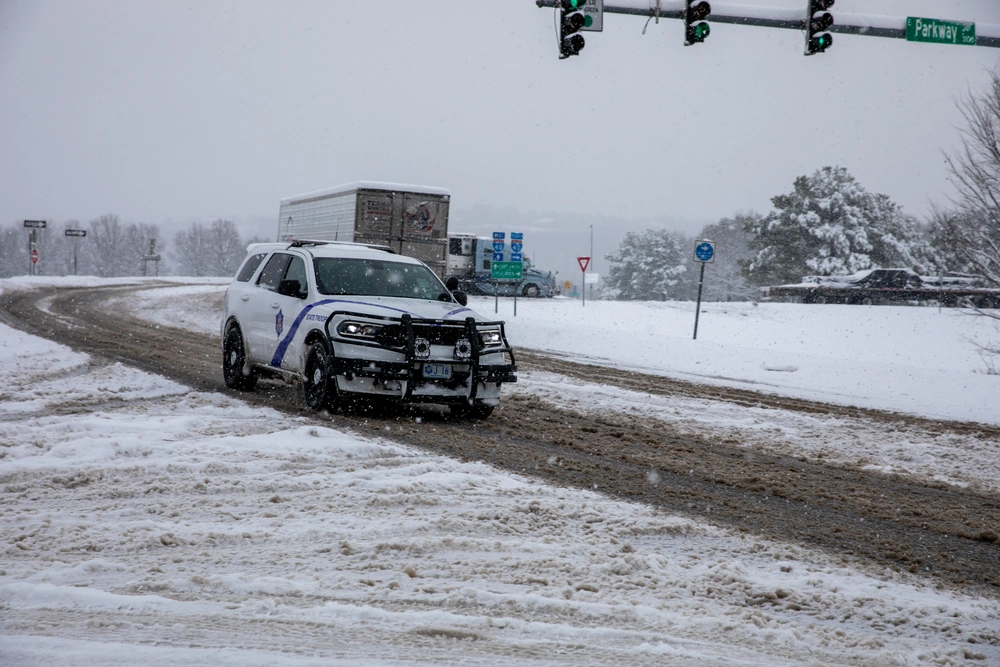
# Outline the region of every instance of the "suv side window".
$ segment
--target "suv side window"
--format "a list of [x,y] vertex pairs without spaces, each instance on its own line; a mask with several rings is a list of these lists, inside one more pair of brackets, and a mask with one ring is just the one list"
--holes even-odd
[[304,291],[308,290],[308,284],[306,274],[306,269],[304,260],[298,256],[292,256],[284,278],[286,280],[299,280],[300,288]]
[[237,276],[236,280],[240,282],[248,282],[252,277],[263,260],[267,255],[267,253],[260,253],[249,257],[245,261]]
[[291,255],[283,253],[275,253],[270,258],[262,271],[257,283],[258,286],[271,291],[277,291],[279,284],[285,273]]

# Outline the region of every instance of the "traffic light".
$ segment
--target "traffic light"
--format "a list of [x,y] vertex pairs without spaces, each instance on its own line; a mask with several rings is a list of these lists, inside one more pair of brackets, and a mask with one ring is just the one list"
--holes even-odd
[[585,45],[584,37],[578,33],[586,25],[586,18],[582,10],[586,4],[586,0],[558,0],[557,5],[560,14],[559,21],[559,41],[560,59],[564,59],[574,55],[578,55]]
[[711,8],[709,2],[702,0],[686,0],[684,17],[685,27],[685,40],[684,45],[687,46],[702,42],[710,34],[710,28],[708,23],[703,20],[711,13]]
[[834,22],[832,15],[825,11],[834,4],[834,0],[808,0],[808,7],[806,21],[806,47],[805,56],[823,52],[832,45],[832,35],[827,31]]

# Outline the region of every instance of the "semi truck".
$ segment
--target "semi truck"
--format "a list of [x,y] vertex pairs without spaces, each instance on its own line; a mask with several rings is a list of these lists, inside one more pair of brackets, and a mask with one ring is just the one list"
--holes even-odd
[[1000,289],[984,288],[978,277],[966,275],[921,276],[907,268],[886,269],[878,268],[861,271],[847,276],[805,276],[801,283],[766,287],[761,288],[761,300],[783,300],[797,302],[822,304],[829,303],[869,305],[919,303],[935,302],[945,306],[963,306],[970,305],[980,308],[1000,308]]
[[517,282],[492,280],[493,239],[469,234],[448,234],[448,251],[446,275],[457,277],[460,288],[470,294],[536,297],[547,297],[558,295],[560,291],[554,273],[534,268],[528,258],[523,258],[522,279]]
[[281,242],[308,240],[354,242],[388,247],[398,254],[415,258],[425,263],[442,278],[446,277],[448,242],[448,223],[450,192],[445,188],[366,181],[360,181],[286,198],[280,201],[277,240]]

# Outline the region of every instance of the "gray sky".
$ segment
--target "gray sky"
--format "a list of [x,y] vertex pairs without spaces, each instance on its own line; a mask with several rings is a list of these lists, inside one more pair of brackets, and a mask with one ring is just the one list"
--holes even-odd
[[[560,62],[556,56],[552,9],[538,9],[532,0],[309,1],[0,0],[0,224],[33,218],[88,220],[105,212],[119,213],[125,221],[159,222],[230,217],[240,220],[276,218],[279,198],[359,179],[428,184],[450,188],[455,209],[479,204],[627,217],[658,216],[708,222],[746,210],[768,211],[770,197],[790,190],[794,178],[828,164],[845,165],[869,190],[886,193],[918,217],[950,193],[941,153],[957,143],[955,97],[983,86],[1000,50],[839,35],[826,54],[804,58],[800,32],[715,24],[706,43],[684,48],[681,21],[665,19],[642,34],[643,18],[606,14],[604,33],[588,34],[582,55]],[[837,0],[833,12],[939,17],[1000,25],[1000,3],[993,0]],[[805,0],[753,0],[752,4],[799,7]]]

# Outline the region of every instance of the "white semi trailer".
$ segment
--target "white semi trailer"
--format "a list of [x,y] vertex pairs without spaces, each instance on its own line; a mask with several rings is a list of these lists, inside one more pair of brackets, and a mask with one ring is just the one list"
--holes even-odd
[[388,246],[396,253],[418,259],[426,264],[442,278],[446,276],[448,245],[448,221],[450,192],[445,188],[364,181],[360,181],[287,198],[280,201],[277,240],[281,242],[304,240],[342,241]]

